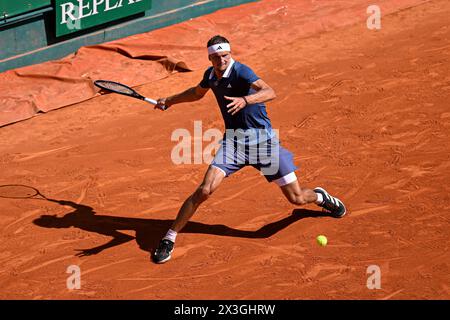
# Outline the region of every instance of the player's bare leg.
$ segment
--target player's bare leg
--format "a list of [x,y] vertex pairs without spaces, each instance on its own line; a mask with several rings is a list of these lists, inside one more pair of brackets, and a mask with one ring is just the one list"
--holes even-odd
[[225,177],[222,171],[214,166],[210,166],[206,173],[203,181],[193,194],[185,201],[179,211],[178,215],[172,225],[171,229],[176,232],[182,231],[182,229],[193,215],[201,203],[207,200],[210,196],[218,187]]
[[299,185],[298,180],[296,180],[286,185],[280,186],[281,190],[288,200],[292,204],[301,206],[310,203],[314,203],[330,212],[334,217],[339,218],[343,217],[346,213],[346,209],[342,201],[337,198],[330,195],[327,191],[322,188],[318,187],[313,190],[304,188],[305,189],[301,189]]
[[186,199],[179,211],[177,216],[170,229],[160,243],[153,256],[154,261],[157,263],[163,263],[169,260],[174,247],[174,244],[177,233],[182,230],[201,204],[209,198],[212,193],[216,190],[225,177],[223,171],[211,165],[208,169],[202,182],[195,192]]
[[305,204],[312,203],[317,201],[317,194],[313,190],[309,189],[301,189],[299,185],[298,180],[280,187],[283,193],[290,203],[300,206]]

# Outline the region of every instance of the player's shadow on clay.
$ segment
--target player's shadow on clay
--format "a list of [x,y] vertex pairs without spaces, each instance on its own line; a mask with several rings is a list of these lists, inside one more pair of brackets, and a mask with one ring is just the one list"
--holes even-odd
[[[33,221],[33,223],[41,227],[50,228],[66,228],[75,227],[83,230],[100,234],[112,237],[110,241],[102,245],[87,249],[79,249],[76,256],[84,256],[97,254],[104,250],[130,241],[135,239],[141,249],[150,252],[152,252],[159,241],[172,224],[173,220],[149,219],[119,217],[103,215],[97,215],[93,208],[85,205],[75,203],[71,201],[48,199],[48,201],[57,203],[64,206],[70,206],[74,210],[61,217],[54,215],[43,215]],[[292,224],[302,219],[312,217],[316,218],[320,217],[331,216],[323,212],[304,209],[294,209],[292,214],[284,218],[266,225],[254,231],[234,229],[222,224],[211,225],[197,222],[189,221],[181,233],[194,233],[233,237],[252,238],[268,238]],[[118,230],[135,230],[135,237],[123,233]]]

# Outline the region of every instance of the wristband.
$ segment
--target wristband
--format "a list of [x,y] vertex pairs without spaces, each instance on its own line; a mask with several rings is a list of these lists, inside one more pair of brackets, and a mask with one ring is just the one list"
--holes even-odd
[[247,106],[248,104],[248,102],[245,96],[241,97],[243,98],[246,104]]

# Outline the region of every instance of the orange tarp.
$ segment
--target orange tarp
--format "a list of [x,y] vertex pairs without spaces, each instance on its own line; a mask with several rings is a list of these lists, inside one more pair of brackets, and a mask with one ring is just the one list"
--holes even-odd
[[[39,112],[45,112],[90,99],[99,93],[93,85],[93,80],[100,79],[116,80],[134,86],[159,80],[179,70],[194,70],[207,66],[205,44],[210,37],[216,34],[221,34],[231,39],[234,56],[238,57],[262,50],[265,46],[285,43],[288,38],[295,39],[357,22],[364,23],[368,17],[366,0],[301,1],[297,0],[266,0],[223,10],[162,29],[132,36],[100,45],[84,47],[63,59],[25,67],[0,73],[0,126],[29,118]],[[385,15],[400,9],[426,2],[428,0],[378,0],[377,4]],[[243,15],[243,10],[249,14]]]

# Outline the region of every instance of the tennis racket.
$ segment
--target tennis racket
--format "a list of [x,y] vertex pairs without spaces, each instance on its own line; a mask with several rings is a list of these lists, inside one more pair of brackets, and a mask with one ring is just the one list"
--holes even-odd
[[[104,80],[97,80],[93,82],[96,86],[107,91],[108,91],[120,94],[141,100],[145,101],[153,105],[157,105],[157,101],[143,96],[135,91],[135,90],[123,84],[117,82]],[[164,105],[163,110],[167,109]]]
[[47,198],[43,195],[35,188],[29,186],[21,185],[0,185],[0,198],[19,199],[31,199],[46,200],[50,201],[52,200]]

